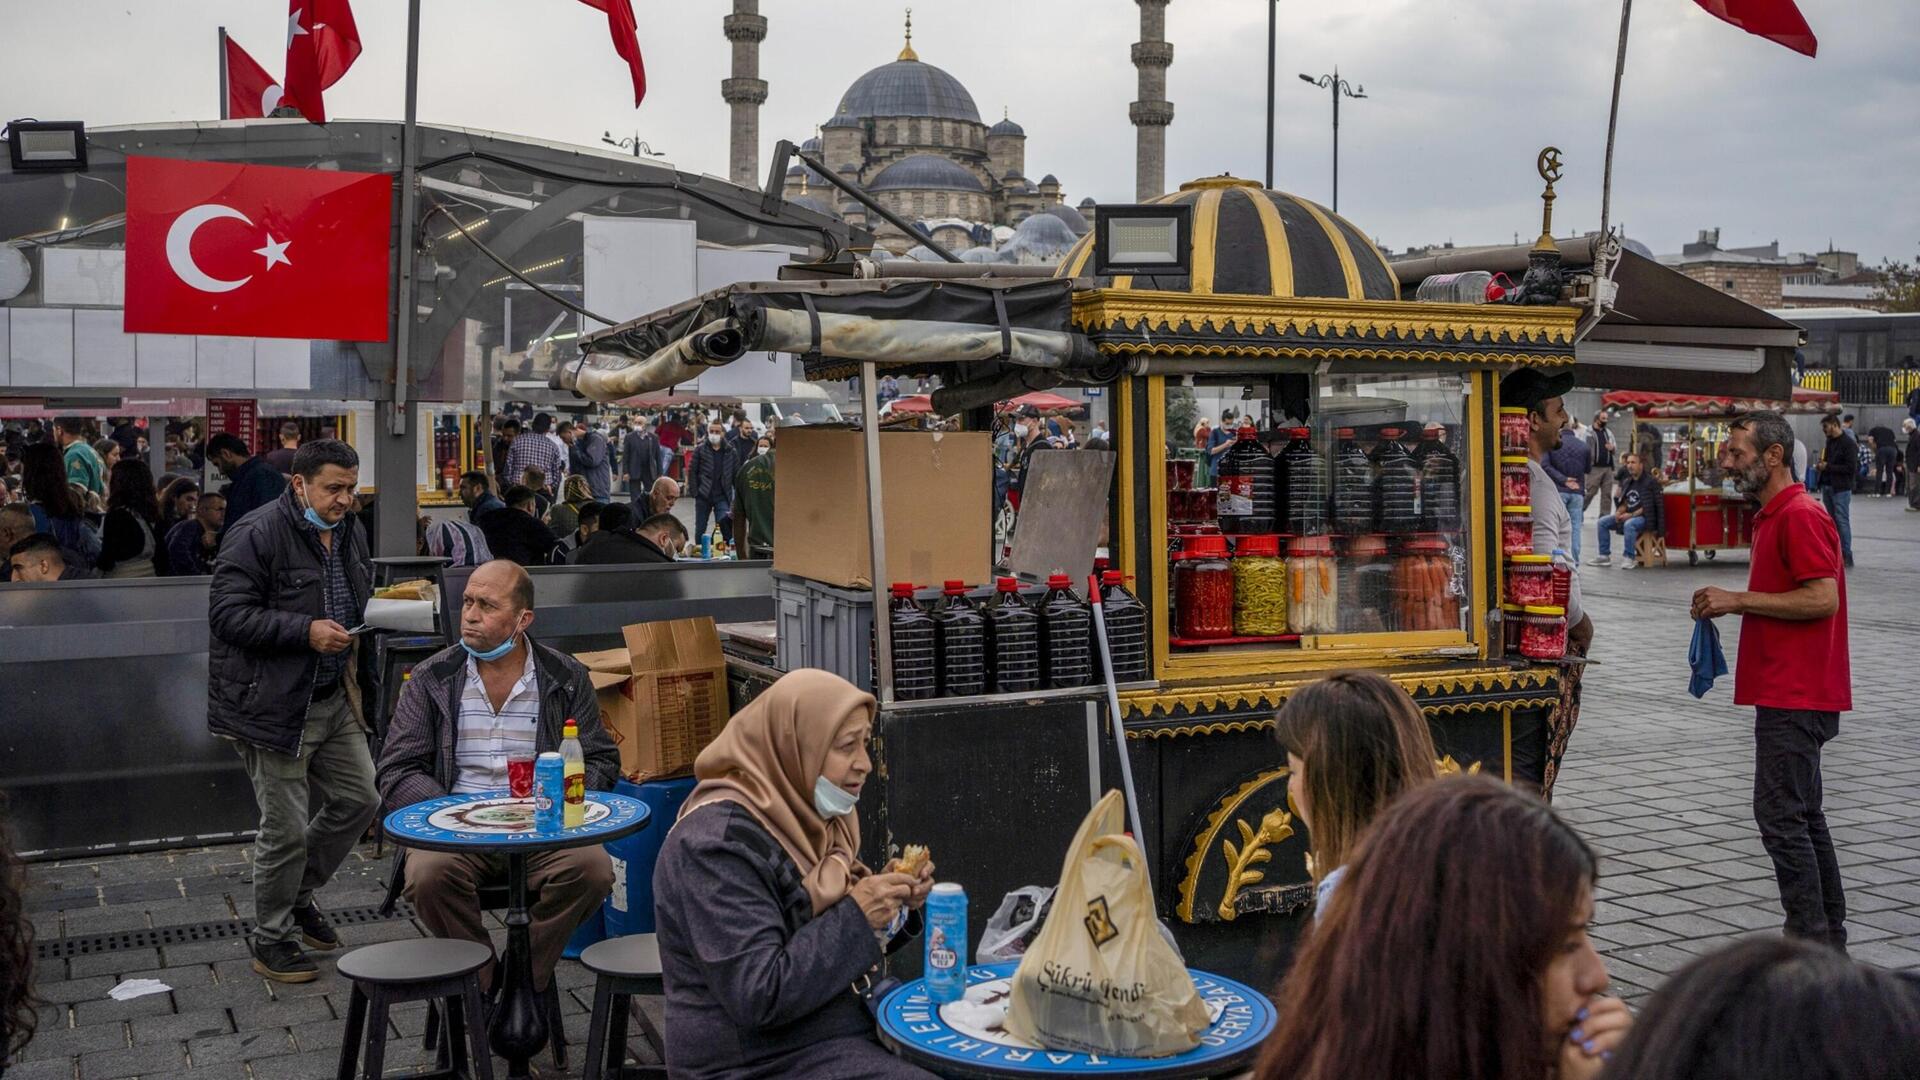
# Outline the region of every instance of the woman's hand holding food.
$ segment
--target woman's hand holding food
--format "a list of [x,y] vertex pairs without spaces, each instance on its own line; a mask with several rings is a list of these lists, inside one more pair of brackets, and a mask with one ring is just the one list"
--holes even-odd
[[890,926],[896,912],[912,895],[914,879],[900,873],[881,873],[866,876],[852,886],[850,893],[871,927],[876,930],[883,930]]

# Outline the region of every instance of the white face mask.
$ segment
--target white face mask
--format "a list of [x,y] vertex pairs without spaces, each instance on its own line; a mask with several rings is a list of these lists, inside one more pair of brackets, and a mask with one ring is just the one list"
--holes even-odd
[[771,452],[771,447],[762,446],[756,448],[757,455],[764,455]]
[[832,820],[852,812],[857,804],[858,796],[847,792],[823,776],[817,778],[813,795],[813,801],[816,809],[823,819]]
[[1024,439],[1028,436],[1030,429],[1028,425],[1021,423],[1014,426],[1014,433],[1017,439]]
[[719,433],[709,433],[708,440],[711,445],[720,445],[723,440],[723,435]]

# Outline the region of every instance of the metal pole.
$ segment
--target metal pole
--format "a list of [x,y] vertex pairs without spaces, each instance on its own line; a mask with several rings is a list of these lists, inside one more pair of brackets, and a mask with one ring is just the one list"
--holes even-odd
[[1602,238],[1607,237],[1610,220],[1610,189],[1617,120],[1628,38],[1632,0],[1622,0],[1622,10],[1615,69],[1613,81],[1603,169],[1603,181],[1600,232]]
[[219,119],[224,120],[230,119],[227,53],[227,32],[225,26],[220,26],[217,30],[219,100]]
[[1275,151],[1275,101],[1277,10],[1278,0],[1268,0],[1269,15],[1268,26],[1266,137],[1266,158],[1265,187],[1273,190],[1275,183],[1274,173]]
[[403,436],[407,431],[412,327],[415,321],[413,291],[418,152],[416,122],[421,0],[409,0],[404,120],[400,180],[400,215],[397,246],[398,269],[398,293],[395,314],[394,408],[392,412],[390,434]]
[[[949,263],[963,263],[961,259],[904,218],[890,210],[863,189],[827,167],[823,161],[795,149],[790,152],[835,186],[866,208],[931,250]],[[791,148],[790,142],[782,140],[776,146],[776,166],[783,159],[782,148]],[[769,192],[779,190],[779,181],[785,177],[783,172],[780,178],[769,177]]]
[[1340,82],[1336,67],[1332,83],[1333,113],[1332,178],[1332,209],[1336,214],[1338,210],[1338,142],[1340,99]]
[[871,583],[875,653],[874,687],[880,704],[884,706],[894,702],[894,686],[888,605],[888,579],[884,531],[876,365],[873,361],[863,361],[861,367],[862,424],[867,484],[867,498],[871,544]]

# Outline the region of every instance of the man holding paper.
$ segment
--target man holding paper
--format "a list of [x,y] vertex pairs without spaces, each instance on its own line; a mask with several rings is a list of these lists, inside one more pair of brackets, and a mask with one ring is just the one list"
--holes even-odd
[[354,636],[372,593],[372,571],[366,538],[352,516],[359,463],[355,450],[338,440],[314,440],[297,449],[290,485],[277,500],[229,527],[215,564],[210,592],[209,729],[232,744],[247,768],[261,816],[254,856],[253,970],[279,982],[311,982],[319,971],[301,947],[335,950],[341,941],[313,899],[371,823],[379,802],[359,704]]

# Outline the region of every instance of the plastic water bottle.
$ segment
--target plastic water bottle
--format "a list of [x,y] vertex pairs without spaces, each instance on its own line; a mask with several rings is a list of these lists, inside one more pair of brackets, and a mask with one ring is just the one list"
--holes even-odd
[[997,593],[987,612],[991,638],[992,674],[992,692],[1005,693],[1032,691],[1040,688],[1039,621],[1037,613],[1019,594],[1019,582],[1011,576],[997,579]]
[[1494,275],[1485,271],[1469,271],[1467,272],[1430,275],[1421,281],[1416,290],[1416,301],[1431,302],[1482,304],[1490,300],[1489,289]]
[[563,737],[559,751],[563,762],[563,824],[565,828],[573,828],[584,824],[586,807],[585,793],[586,789],[584,757],[575,720],[569,716],[563,724]]
[[1054,574],[1049,577],[1048,590],[1040,606],[1045,680],[1049,688],[1069,688],[1090,685],[1093,677],[1090,606],[1072,592],[1070,578],[1064,574]]
[[967,900],[963,887],[955,882],[940,882],[933,886],[924,905],[925,938],[924,977],[927,992],[933,1002],[943,1004],[961,1000],[965,995],[968,951]]
[[534,826],[537,833],[556,833],[564,829],[565,783],[565,762],[560,753],[549,751],[540,754],[536,759],[534,782]]
[[942,601],[933,616],[938,648],[940,694],[946,697],[984,694],[987,688],[986,637],[985,619],[967,595],[964,581],[945,581]]
[[1103,573],[1101,585],[1101,601],[1104,611],[1109,651],[1111,655],[1115,682],[1122,683],[1142,681],[1148,679],[1147,636],[1147,609],[1124,585],[1123,575],[1117,570]]
[[896,700],[921,700],[933,698],[937,690],[937,671],[934,621],[914,598],[914,586],[910,583],[894,583],[891,587],[891,600],[888,611],[888,621],[891,635],[894,693]]

